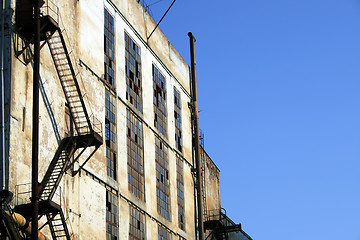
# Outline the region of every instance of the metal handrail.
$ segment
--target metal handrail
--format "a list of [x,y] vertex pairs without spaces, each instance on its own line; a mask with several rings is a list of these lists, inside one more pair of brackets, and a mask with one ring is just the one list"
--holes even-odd
[[[65,42],[67,47],[69,51],[69,55],[71,63],[72,63],[75,74],[77,76],[79,87],[82,91],[81,93],[81,97],[85,100],[86,98],[86,102],[89,102],[84,82],[81,74],[80,73],[78,61],[73,48],[68,34],[67,33],[64,23],[59,12],[59,27],[64,37]],[[90,111],[88,111],[88,113],[89,117],[94,115],[94,112],[90,106],[87,106]],[[93,127],[95,126],[90,126]]]
[[[19,184],[15,185],[15,191],[14,195],[15,201],[15,205],[19,205],[19,200],[21,199],[24,200],[20,203],[23,204],[25,202],[29,203],[31,201],[25,199],[29,199],[32,191],[31,191],[31,187],[31,183],[25,183],[23,184]],[[21,190],[19,189],[23,187],[28,187],[26,188],[30,189],[30,190]],[[25,197],[20,197],[20,195],[24,196]],[[29,196],[26,196],[27,195]]]
[[101,121],[97,119],[94,115],[93,113],[90,117],[90,121],[91,121],[94,132],[95,132],[101,136],[102,136],[102,125]]
[[58,24],[59,20],[59,9],[55,3],[50,0],[45,0],[44,4],[43,5],[40,9],[40,14],[44,16],[45,15],[47,15],[54,19]]

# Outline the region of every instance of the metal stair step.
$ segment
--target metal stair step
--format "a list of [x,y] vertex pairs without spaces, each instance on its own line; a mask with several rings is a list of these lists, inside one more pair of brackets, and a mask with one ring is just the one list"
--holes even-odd
[[70,96],[66,96],[69,98],[79,98],[79,95],[72,95]]
[[67,63],[60,63],[62,64],[57,64],[58,67],[65,66],[69,64]]
[[[61,66],[62,68],[59,68],[58,71],[62,73],[67,71],[71,73],[71,69],[67,67],[67,68],[62,67],[64,66]],[[65,64],[63,65],[65,66]],[[60,65],[58,66],[60,67]]]
[[65,57],[61,58],[56,58],[56,61],[60,61],[67,60],[67,58]]
[[[65,49],[61,46],[57,47],[52,47],[52,50]],[[59,45],[60,45],[60,44],[59,43]]]
[[72,76],[72,74],[61,74],[60,77],[68,76]]

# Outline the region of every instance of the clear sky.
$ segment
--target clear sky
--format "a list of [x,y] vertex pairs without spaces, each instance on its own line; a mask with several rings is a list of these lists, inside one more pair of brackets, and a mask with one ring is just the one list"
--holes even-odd
[[[197,40],[196,47],[199,105],[200,111],[200,127],[205,133],[205,148],[221,171],[221,185],[222,205],[233,220],[242,224],[244,230],[255,240],[360,240],[360,0],[197,0],[177,0],[160,27],[187,62],[190,62],[188,32],[192,31]],[[173,0],[164,0],[150,7],[154,17],[157,22]],[[145,0],[149,5],[159,0]]]

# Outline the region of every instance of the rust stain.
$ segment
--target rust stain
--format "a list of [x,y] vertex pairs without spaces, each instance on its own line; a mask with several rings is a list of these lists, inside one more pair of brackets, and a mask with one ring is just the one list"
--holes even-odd
[[25,89],[25,99],[27,99],[28,87],[29,80],[31,77],[29,73],[28,68],[25,72],[25,84],[26,82]]

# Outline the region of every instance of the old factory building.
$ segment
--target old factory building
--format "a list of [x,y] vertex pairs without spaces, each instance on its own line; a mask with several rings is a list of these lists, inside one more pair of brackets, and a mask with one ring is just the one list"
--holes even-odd
[[[38,216],[39,239],[105,239],[109,240],[126,239],[200,239],[199,226],[204,226],[204,239],[233,239],[252,240],[240,227],[230,220],[221,208],[220,197],[219,170],[200,145],[201,163],[198,167],[195,160],[194,145],[199,145],[194,136],[194,119],[195,111],[190,67],[158,28],[150,35],[157,24],[138,0],[68,0],[51,2],[47,0],[41,5],[40,32],[39,111],[38,171],[39,193]],[[34,29],[32,0],[3,0],[1,27],[1,131],[1,171],[2,205],[0,229],[2,239],[26,239],[30,236],[33,209],[31,204],[33,119],[33,107]],[[196,168],[201,172],[202,179],[196,175]],[[200,218],[198,209],[204,209]]]

